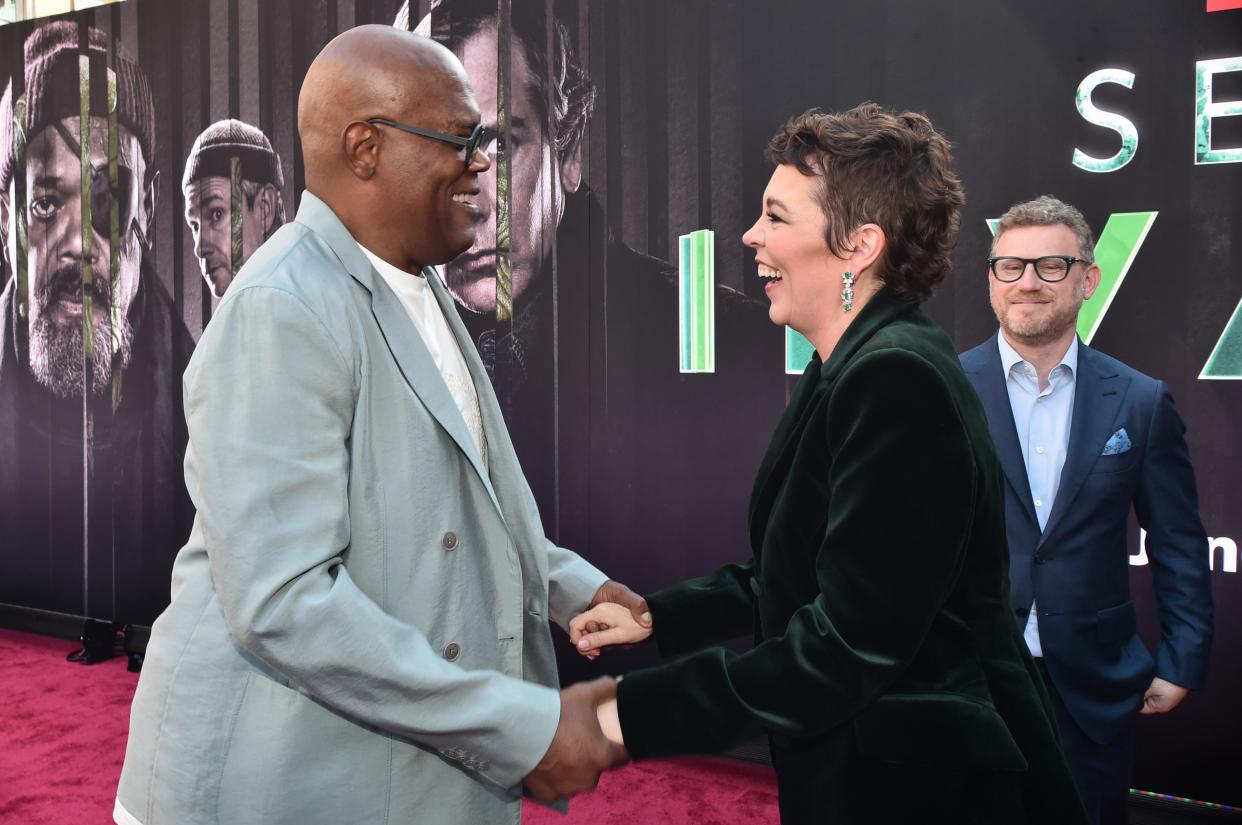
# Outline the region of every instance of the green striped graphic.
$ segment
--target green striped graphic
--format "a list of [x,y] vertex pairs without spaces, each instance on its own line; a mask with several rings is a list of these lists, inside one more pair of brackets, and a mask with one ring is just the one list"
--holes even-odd
[[28,252],[29,244],[27,222],[27,211],[26,150],[26,97],[23,93],[13,105],[13,144],[14,170],[13,215],[15,239],[14,258],[18,317],[25,320],[28,312]]
[[681,373],[713,373],[715,364],[715,297],[714,230],[699,230],[679,237],[679,279],[678,302],[679,324],[679,367]]
[[1080,311],[1078,321],[1078,332],[1084,343],[1089,344],[1097,330],[1157,216],[1157,212],[1112,213],[1096,245],[1095,258],[1101,272],[1100,284],[1092,300],[1084,303]]
[[[111,193],[119,192],[119,143],[117,101],[117,78],[114,70],[107,69],[108,136],[107,157],[107,169]],[[119,223],[119,197],[110,198],[109,235],[109,273],[120,273],[121,230]],[[110,352],[115,353],[120,347],[120,338],[123,327],[123,312],[118,293],[120,278],[115,276],[109,278],[111,329]],[[119,363],[113,371],[111,381],[111,395],[113,412],[118,408],[121,397],[124,370]]]
[[799,375],[803,373],[810,362],[814,353],[814,348],[810,341],[791,327],[785,327],[785,373],[789,375]]
[[1242,301],[1240,301],[1233,313],[1221,336],[1204,366],[1199,378],[1203,380],[1242,380]]
[[[1089,344],[1099,327],[1157,216],[1157,211],[1143,212],[1115,213],[1110,216],[1096,244],[1095,259],[1101,271],[1101,280],[1094,296],[1082,305],[1078,318],[1077,331],[1084,343]],[[999,219],[986,219],[989,228],[994,236],[999,226]]]
[[230,270],[234,277],[241,268],[244,250],[242,214],[242,179],[240,169],[240,158],[235,156],[230,158]]
[[[82,272],[83,313],[82,320],[84,331],[84,358],[87,365],[91,363],[95,344],[92,308],[93,267],[92,188],[92,177],[93,169],[90,159],[90,114],[89,57],[80,54],[79,58],[80,148],[80,159]],[[84,390],[84,394],[89,396],[89,370],[86,378],[88,386]]]

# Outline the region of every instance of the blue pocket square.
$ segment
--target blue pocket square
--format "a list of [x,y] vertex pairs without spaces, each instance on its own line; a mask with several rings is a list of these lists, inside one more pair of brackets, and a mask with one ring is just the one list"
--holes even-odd
[[1131,449],[1131,442],[1124,427],[1114,433],[1107,442],[1103,450],[1102,455],[1106,456],[1124,453]]

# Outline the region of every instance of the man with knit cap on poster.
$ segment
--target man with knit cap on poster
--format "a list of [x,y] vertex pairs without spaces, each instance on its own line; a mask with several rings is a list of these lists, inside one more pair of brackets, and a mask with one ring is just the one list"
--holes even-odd
[[[212,124],[195,140],[188,157],[182,181],[186,220],[194,239],[194,251],[204,278],[217,299],[222,297],[238,271],[256,249],[285,222],[285,209],[281,192],[284,182],[280,160],[263,131],[236,119],[225,119]],[[234,180],[238,181],[237,192],[233,187]]]
[[[24,76],[11,79],[0,102],[0,187],[7,283],[0,298],[0,536],[0,602],[78,615],[149,624],[167,602],[171,560],[188,533],[192,512],[180,473],[186,438],[179,380],[194,343],[147,258],[159,175],[151,166],[155,142],[155,108],[147,79],[130,53],[100,30],[61,20],[35,29],[25,42]],[[108,100],[110,83],[115,82],[115,171],[110,169]],[[83,93],[89,96],[90,118],[82,124]],[[81,179],[85,161],[91,170],[89,186]]]

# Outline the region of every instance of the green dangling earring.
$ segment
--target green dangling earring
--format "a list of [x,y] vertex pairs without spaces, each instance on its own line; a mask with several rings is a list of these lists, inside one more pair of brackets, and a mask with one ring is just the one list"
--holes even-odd
[[854,283],[854,274],[850,271],[845,271],[842,275],[843,284],[842,299],[845,313],[851,312],[853,307],[854,293],[853,287]]

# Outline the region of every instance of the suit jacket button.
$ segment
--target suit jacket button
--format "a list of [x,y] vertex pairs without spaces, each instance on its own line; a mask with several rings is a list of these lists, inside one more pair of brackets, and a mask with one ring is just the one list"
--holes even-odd
[[448,551],[452,551],[455,550],[458,544],[458,538],[454,532],[450,531],[444,534],[441,542],[444,549]]
[[750,588],[755,597],[759,597],[762,592],[762,587],[757,577],[750,577],[749,584]]
[[1035,554],[1034,559],[1035,564],[1040,565],[1046,562],[1047,558],[1042,554]]
[[459,657],[460,651],[460,646],[454,642],[445,646],[443,650],[443,657],[449,661],[454,661]]
[[1028,616],[1029,610],[1026,608],[1016,608],[1014,612],[1018,618],[1025,618]]

